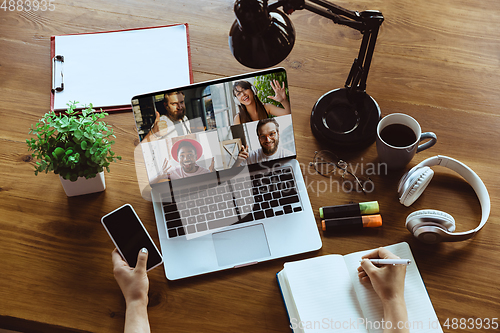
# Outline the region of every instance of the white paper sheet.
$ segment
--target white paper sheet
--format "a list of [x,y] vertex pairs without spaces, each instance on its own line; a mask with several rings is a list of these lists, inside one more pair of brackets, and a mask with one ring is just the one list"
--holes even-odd
[[130,105],[131,99],[135,95],[172,88],[190,84],[190,65],[188,45],[187,25],[182,24],[172,26],[101,33],[55,36],[55,55],[64,55],[64,63],[56,63],[56,82],[61,80],[60,70],[63,71],[64,91],[56,92],[54,98],[54,110],[66,109],[66,104],[70,101],[78,101],[83,104],[91,103],[96,107],[105,107],[125,105]]

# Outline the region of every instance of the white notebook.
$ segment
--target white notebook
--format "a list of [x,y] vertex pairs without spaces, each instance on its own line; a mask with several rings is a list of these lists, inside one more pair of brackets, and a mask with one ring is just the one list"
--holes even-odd
[[[373,289],[370,283],[362,283],[357,274],[361,256],[374,250],[368,250],[352,253],[344,256],[334,254],[321,256],[299,261],[285,263],[284,269],[277,273],[277,277],[290,320],[290,326],[294,332],[367,332],[374,333],[383,331],[383,308],[378,296]],[[385,247],[403,259],[411,259],[411,263],[407,268],[405,283],[405,297],[408,313],[408,323],[404,323],[412,332],[443,332],[408,244],[404,242]]]

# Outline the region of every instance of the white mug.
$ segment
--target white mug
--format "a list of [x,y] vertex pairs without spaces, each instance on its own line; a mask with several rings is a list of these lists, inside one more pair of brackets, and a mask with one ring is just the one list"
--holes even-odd
[[[402,169],[411,161],[415,154],[431,147],[437,142],[437,136],[432,132],[422,133],[420,125],[415,119],[408,115],[400,113],[394,113],[386,116],[378,122],[377,131],[376,144],[379,160],[387,165],[387,168],[393,170]],[[389,137],[382,138],[381,134],[386,127],[397,124],[403,125],[412,130],[415,139],[410,141],[404,142],[402,132],[394,132],[391,138],[391,142],[387,142]],[[426,138],[431,140],[419,145],[420,142]],[[409,135],[406,139],[414,138]],[[403,140],[400,142],[397,140]]]

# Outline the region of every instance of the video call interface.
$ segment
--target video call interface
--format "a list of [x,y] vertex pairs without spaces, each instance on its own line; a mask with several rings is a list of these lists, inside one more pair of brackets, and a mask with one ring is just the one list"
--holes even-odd
[[187,87],[138,96],[132,99],[132,105],[149,182],[151,184],[198,175],[231,168],[259,163],[296,155],[286,73],[283,68],[257,73],[257,74],[193,85]]

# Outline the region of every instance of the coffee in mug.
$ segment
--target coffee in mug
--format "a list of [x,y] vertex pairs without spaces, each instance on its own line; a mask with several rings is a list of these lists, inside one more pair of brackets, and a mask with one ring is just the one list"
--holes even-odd
[[416,140],[416,136],[413,130],[409,127],[405,125],[401,124],[391,124],[382,129],[380,135],[382,140],[390,145],[397,147],[404,147],[412,145]]

